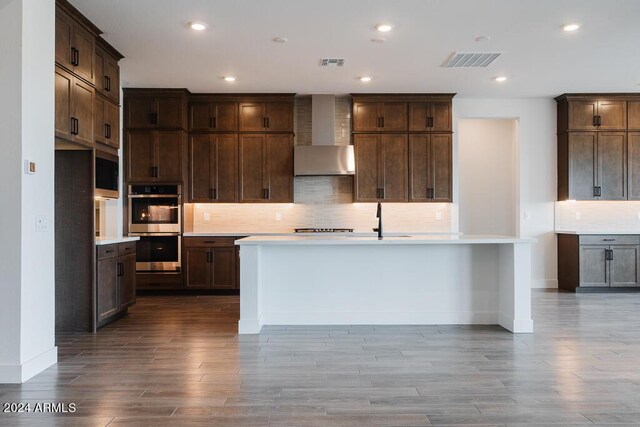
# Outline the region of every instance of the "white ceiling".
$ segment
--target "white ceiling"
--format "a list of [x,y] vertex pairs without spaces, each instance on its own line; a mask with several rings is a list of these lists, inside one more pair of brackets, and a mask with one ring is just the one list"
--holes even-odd
[[[457,92],[459,97],[547,97],[566,92],[640,92],[640,0],[225,0],[70,0],[74,5],[105,32],[105,38],[127,57],[121,62],[124,87],[185,87],[195,92],[278,92],[323,93],[376,92]],[[487,69],[448,69],[439,67],[453,51],[496,51],[505,53]],[[381,35],[372,27],[380,22],[391,22],[394,26],[385,43],[372,43],[371,38]],[[321,57],[341,57],[347,60],[344,68],[320,68],[317,63]],[[187,22],[196,20],[204,21],[210,26],[204,33],[187,29]],[[561,25],[577,21],[583,27],[575,33],[563,33]],[[373,82],[364,85],[357,78],[363,75],[373,75]],[[232,74],[239,79],[233,84],[225,83],[221,77]],[[507,83],[495,83],[492,78],[499,75],[509,75]],[[271,41],[276,36],[288,37],[289,42],[282,45]],[[474,38],[490,34],[492,41],[479,43]]]

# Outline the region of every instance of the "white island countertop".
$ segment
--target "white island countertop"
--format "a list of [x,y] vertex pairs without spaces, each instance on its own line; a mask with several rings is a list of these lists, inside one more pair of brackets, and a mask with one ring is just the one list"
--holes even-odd
[[[333,236],[356,237],[375,237],[377,233],[364,231],[344,232],[310,232],[300,233],[281,231],[283,232],[261,232],[239,231],[230,231],[218,232],[212,231],[210,232],[184,232],[182,237],[232,237],[265,236],[271,237],[272,236]],[[390,231],[385,233],[386,236],[416,235],[437,236],[457,236],[463,234],[455,232],[406,232]]]
[[105,236],[103,237],[96,237],[95,241],[97,246],[124,243],[131,242],[140,240],[140,237],[135,236],[131,237],[127,236]]
[[555,230],[555,234],[560,234],[583,235],[640,235],[640,230],[636,231],[596,231],[574,230]]
[[375,236],[334,235],[323,236],[315,235],[311,236],[305,235],[253,236],[237,240],[235,244],[240,246],[249,245],[406,245],[469,244],[502,244],[525,243],[534,243],[536,239],[491,235],[423,234],[390,235],[380,240]]

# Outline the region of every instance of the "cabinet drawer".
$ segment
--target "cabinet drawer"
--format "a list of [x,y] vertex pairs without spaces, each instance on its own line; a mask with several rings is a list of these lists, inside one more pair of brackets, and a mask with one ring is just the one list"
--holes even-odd
[[133,242],[127,242],[119,244],[119,256],[123,256],[136,253],[136,243],[135,241]]
[[591,245],[595,244],[600,245],[636,245],[640,244],[640,236],[636,235],[579,235],[579,244],[584,245]]
[[97,259],[100,260],[104,259],[118,256],[118,245],[116,244],[110,244],[108,245],[101,245],[97,247]]
[[234,246],[234,242],[240,237],[187,237],[183,239],[185,247],[225,247]]

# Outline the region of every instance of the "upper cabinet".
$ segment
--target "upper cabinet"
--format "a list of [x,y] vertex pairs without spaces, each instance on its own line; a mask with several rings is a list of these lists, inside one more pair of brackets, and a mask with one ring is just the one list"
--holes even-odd
[[182,182],[183,165],[184,131],[127,131],[126,135],[125,168],[127,182],[138,182],[142,183],[151,182]]
[[407,103],[402,101],[392,101],[360,100],[354,97],[353,106],[353,132],[398,132],[407,130]]
[[640,94],[566,94],[557,98],[558,132],[558,200],[638,200],[638,159],[637,138],[633,130],[640,128]]
[[94,57],[95,41],[96,35],[101,33],[98,29],[85,19],[80,22],[77,16],[72,17],[68,10],[63,10],[59,3],[56,7],[55,40],[55,58],[57,63],[61,66],[71,71],[88,82],[94,83]]
[[452,121],[451,102],[444,101],[442,102],[409,102],[409,131],[414,132],[452,132]]
[[452,202],[452,134],[410,134],[409,139],[409,201],[416,202]]
[[239,137],[239,202],[293,203],[293,136],[289,134],[244,134]]
[[211,131],[232,132],[238,130],[238,104],[234,102],[202,102],[196,101],[189,104],[189,131]]
[[94,90],[92,86],[59,67],[55,68],[55,137],[90,148],[94,148]]
[[126,129],[187,129],[187,91],[183,90],[164,90],[142,89],[124,89],[125,96],[124,109],[124,125]]
[[238,160],[238,136],[234,134],[212,133],[200,133],[189,136],[189,202],[237,202]]
[[293,132],[293,96],[290,100],[259,102],[243,102],[239,103],[239,132]]
[[95,50],[95,82],[96,90],[115,103],[120,104],[120,71],[118,62],[123,56],[99,38]]

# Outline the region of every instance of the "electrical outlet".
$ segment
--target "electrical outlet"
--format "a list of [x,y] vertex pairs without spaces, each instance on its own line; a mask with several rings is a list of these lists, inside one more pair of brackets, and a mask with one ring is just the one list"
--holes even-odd
[[435,217],[435,218],[437,221],[441,221],[442,219],[442,213],[440,212],[436,212]]
[[276,213],[275,214],[275,220],[278,221],[282,221],[282,213],[278,212]]
[[581,212],[575,212],[575,219],[577,220],[581,220]]
[[203,215],[203,219],[205,222],[209,222],[210,220],[210,213],[206,212]]
[[36,218],[36,232],[48,232],[50,229],[50,221],[48,216],[44,215],[37,215]]

